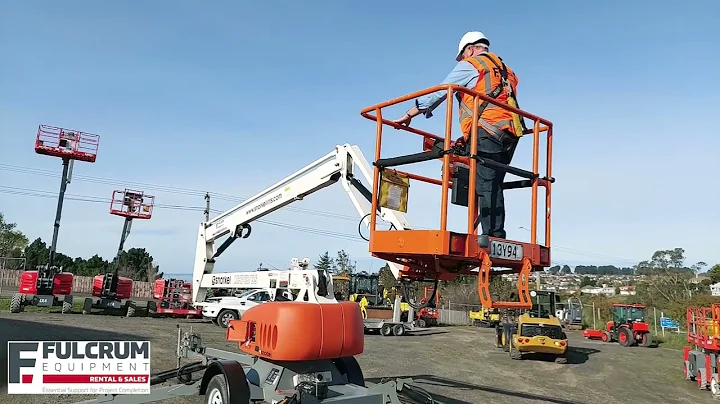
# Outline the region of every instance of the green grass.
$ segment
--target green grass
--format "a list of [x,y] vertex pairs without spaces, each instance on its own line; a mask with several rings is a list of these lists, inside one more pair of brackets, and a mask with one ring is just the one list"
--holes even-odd
[[[25,306],[25,312],[34,312],[57,313],[61,313],[61,306],[49,307]],[[0,311],[5,312],[10,312],[10,306],[11,298],[4,297],[0,299]],[[73,300],[73,312],[82,312],[83,304],[85,299]]]

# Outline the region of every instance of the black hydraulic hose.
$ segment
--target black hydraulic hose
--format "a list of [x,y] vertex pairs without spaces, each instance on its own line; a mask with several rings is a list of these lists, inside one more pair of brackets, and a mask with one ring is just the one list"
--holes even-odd
[[182,383],[188,385],[195,383],[192,379],[192,374],[197,371],[205,368],[202,362],[192,362],[194,363],[189,363],[182,366],[178,368],[177,375],[177,379]]
[[417,385],[404,384],[404,387],[400,394],[405,396],[410,399],[418,403],[427,404],[434,404],[436,403],[431,394]]
[[[364,220],[370,216],[371,214],[369,213],[364,216],[361,219],[358,225],[358,232],[361,238],[364,240],[369,242],[370,241],[369,239],[364,237],[362,233],[362,227]],[[391,223],[390,230],[396,229],[395,225]]]
[[434,307],[434,302],[438,288],[439,280],[436,278],[434,282],[433,290],[431,295],[425,303],[416,304],[411,302],[409,298],[411,290],[411,283],[406,283],[403,287],[403,294],[407,297],[407,302],[415,311],[420,310],[424,308],[430,307]]

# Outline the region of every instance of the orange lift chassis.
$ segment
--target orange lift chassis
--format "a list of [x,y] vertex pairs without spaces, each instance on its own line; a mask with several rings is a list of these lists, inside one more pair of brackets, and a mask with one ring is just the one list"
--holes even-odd
[[[453,85],[440,85],[363,109],[360,115],[376,122],[376,147],[374,163],[372,212],[378,212],[380,200],[386,200],[382,184],[385,177],[396,177],[438,185],[442,188],[439,230],[379,230],[376,226],[376,214],[372,214],[370,228],[370,251],[374,257],[404,265],[402,278],[408,281],[424,281],[453,280],[459,275],[470,275],[478,267],[478,289],[482,305],[488,308],[530,309],[532,305],[528,289],[529,274],[550,265],[551,186],[554,181],[552,177],[552,122],[507,105],[467,88]],[[468,143],[472,146],[469,154],[454,147],[452,141],[453,96],[457,91],[473,96],[473,111],[477,117],[479,103],[487,102],[510,111],[533,122],[533,126],[523,134],[532,135],[533,143],[532,172],[477,156],[477,119],[473,123]],[[478,236],[476,199],[467,195],[474,195],[477,187],[475,172],[478,164],[518,176],[521,180],[504,183],[504,189],[531,188],[531,242],[527,243]],[[440,90],[447,90],[445,136],[439,136],[410,127],[398,125],[383,117],[383,109]],[[391,158],[381,158],[384,125],[423,137],[423,152]],[[489,292],[489,277],[504,273],[518,273],[518,302],[493,302]],[[441,179],[437,179],[397,170],[393,167],[438,159],[443,163]],[[448,190],[451,191],[453,204],[467,207],[467,227],[464,233],[448,231]],[[544,243],[538,243],[538,187],[545,188]],[[546,133],[546,168],[543,176],[539,171],[541,133]]]

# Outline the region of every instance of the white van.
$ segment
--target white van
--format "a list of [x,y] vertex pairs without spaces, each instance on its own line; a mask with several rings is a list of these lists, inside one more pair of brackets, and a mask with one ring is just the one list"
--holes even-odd
[[[239,319],[244,312],[250,308],[266,302],[270,300],[270,294],[268,289],[252,289],[233,296],[216,297],[208,298],[207,301],[202,303],[202,314],[204,318],[209,318],[213,323],[227,329],[230,321]],[[294,300],[292,294],[287,290],[277,290],[276,301],[281,300]]]

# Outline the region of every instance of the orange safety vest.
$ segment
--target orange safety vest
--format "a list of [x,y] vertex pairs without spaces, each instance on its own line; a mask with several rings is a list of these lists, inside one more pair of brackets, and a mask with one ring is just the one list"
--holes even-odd
[[[473,90],[493,98],[502,103],[508,103],[508,90],[503,84],[503,74],[507,77],[506,81],[511,87],[512,94],[516,94],[516,88],[519,80],[513,71],[505,66],[501,58],[489,51],[478,56],[464,59],[475,67],[479,73],[478,80]],[[499,138],[502,131],[507,130],[519,138],[523,133],[517,133],[513,125],[513,113],[495,105],[481,100],[478,110],[480,115],[478,126],[483,128],[492,135]],[[469,139],[472,123],[473,95],[462,94],[459,109],[460,124],[464,138]]]

